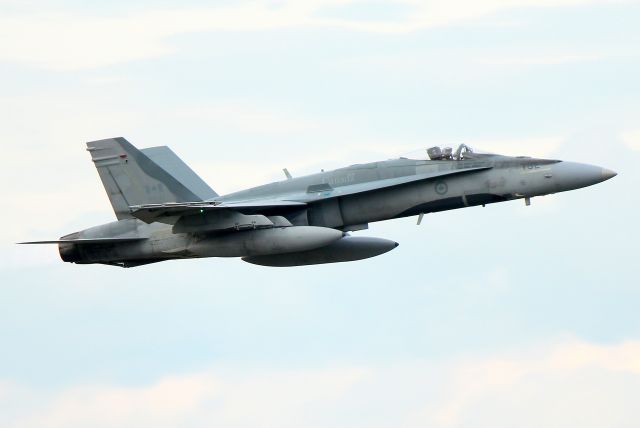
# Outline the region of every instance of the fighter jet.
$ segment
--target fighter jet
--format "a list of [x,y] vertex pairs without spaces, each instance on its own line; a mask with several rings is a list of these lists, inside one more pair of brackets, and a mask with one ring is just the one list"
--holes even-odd
[[422,221],[424,214],[521,199],[528,205],[533,197],[577,189],[605,181],[615,176],[615,172],[601,167],[556,160],[506,156],[476,152],[462,143],[455,151],[451,148],[431,147],[418,159],[403,158],[362,164],[295,178],[285,169],[285,180],[221,196],[216,193],[166,146],[138,150],[124,138],[112,138],[87,143],[87,148],[96,167],[118,221],[75,232],[52,241],[23,242],[26,244],[57,244],[62,261],[80,264],[104,264],[128,268],[167,260],[210,257],[241,257],[244,261],[258,265],[284,267],[354,261],[381,255],[397,247],[398,243],[387,239],[353,236],[347,233],[367,229],[369,223],[411,216],[419,216],[418,223]]

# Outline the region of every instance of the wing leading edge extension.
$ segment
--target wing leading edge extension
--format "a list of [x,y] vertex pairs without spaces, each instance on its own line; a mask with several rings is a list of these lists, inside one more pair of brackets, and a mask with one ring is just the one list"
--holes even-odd
[[492,166],[484,166],[480,167],[464,168],[455,170],[443,171],[399,177],[343,186],[333,188],[327,184],[319,185],[316,190],[315,186],[311,186],[304,195],[298,195],[289,199],[304,202],[310,202],[319,200],[351,195],[360,193],[364,193],[398,186],[447,176],[464,174],[492,169]]

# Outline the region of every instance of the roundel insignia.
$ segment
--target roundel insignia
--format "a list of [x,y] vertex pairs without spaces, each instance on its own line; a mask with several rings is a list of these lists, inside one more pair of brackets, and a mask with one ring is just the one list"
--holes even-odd
[[441,181],[440,181],[435,184],[435,190],[437,194],[442,195],[446,194],[448,191],[448,186],[445,182]]

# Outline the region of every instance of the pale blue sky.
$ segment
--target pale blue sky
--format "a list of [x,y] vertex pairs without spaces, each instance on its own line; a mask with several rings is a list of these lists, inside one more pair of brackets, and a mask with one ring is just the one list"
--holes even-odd
[[[132,2],[21,2],[0,0],[0,139],[5,157],[0,264],[0,421],[2,427],[83,427],[87,426],[222,427],[290,426],[385,427],[635,426],[640,416],[634,397],[640,395],[640,289],[637,278],[637,185],[640,181],[640,3],[636,1],[560,0],[412,1]],[[84,147],[84,141],[122,135],[140,147],[169,145],[221,194],[280,178],[284,166],[297,175],[362,161],[385,159],[433,144],[461,142],[506,154],[543,156],[602,165],[620,172],[617,178],[580,191],[534,199],[531,208],[516,202],[429,215],[418,228],[413,218],[371,225],[363,234],[397,240],[401,247],[384,256],[356,263],[286,269],[266,269],[228,258],[170,262],[133,269],[62,264],[54,248],[15,247],[15,241],[51,238],[114,219],[108,201]]]

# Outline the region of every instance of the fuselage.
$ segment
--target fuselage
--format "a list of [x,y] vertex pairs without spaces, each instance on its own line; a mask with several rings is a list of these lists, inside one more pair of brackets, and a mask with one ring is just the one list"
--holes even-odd
[[[615,173],[597,166],[553,160],[469,153],[464,158],[427,160],[405,158],[355,165],[331,171],[275,182],[211,199],[214,203],[233,203],[270,200],[299,202],[302,206],[282,207],[258,212],[268,225],[253,222],[254,227],[219,229],[212,228],[192,229],[177,228],[178,218],[148,224],[136,218],[125,219],[85,230],[62,238],[67,239],[141,236],[144,241],[105,245],[59,244],[63,260],[79,263],[103,263],[131,266],[169,259],[201,257],[261,257],[282,254],[302,253],[311,258],[318,248],[323,248],[342,237],[344,232],[366,229],[369,223],[404,217],[525,198],[530,198],[585,187],[613,177]],[[392,240],[384,245],[369,245],[372,254],[389,251]],[[356,254],[360,249],[354,244],[354,248],[343,247],[341,251]],[[202,218],[202,225],[215,221]],[[241,211],[243,216],[258,213]],[[321,254],[320,259],[326,259],[328,254]]]
[[[556,160],[476,154],[465,160],[427,160],[399,159],[355,165],[335,170],[277,182],[229,194],[216,199],[224,202],[260,199],[280,199],[305,202],[309,205],[306,224],[318,226],[347,229],[374,222],[421,214],[539,196],[576,189],[598,183],[612,177],[614,173],[600,167]],[[457,173],[426,180],[414,181],[377,189],[375,183],[391,180],[440,173],[451,171]],[[363,191],[330,198],[345,188],[359,186]],[[373,190],[367,190],[367,184],[373,184]]]

